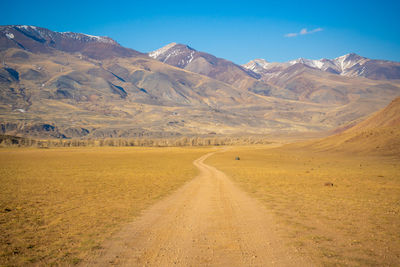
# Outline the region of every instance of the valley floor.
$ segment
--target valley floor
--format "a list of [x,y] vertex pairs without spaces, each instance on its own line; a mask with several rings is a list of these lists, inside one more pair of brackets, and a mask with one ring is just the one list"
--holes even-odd
[[398,158],[319,152],[287,146],[275,148],[260,145],[256,146],[239,146],[221,149],[211,148],[111,148],[27,149],[0,149],[0,201],[2,216],[0,223],[1,251],[0,264],[7,265],[51,264],[111,265],[186,266],[335,266],[339,265],[360,266],[395,266],[400,264],[400,166]]

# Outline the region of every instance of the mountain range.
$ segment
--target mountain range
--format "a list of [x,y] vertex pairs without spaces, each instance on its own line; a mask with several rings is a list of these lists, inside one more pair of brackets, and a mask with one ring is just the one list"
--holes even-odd
[[258,59],[241,66],[234,63],[194,49],[186,45],[173,43],[147,54],[120,45],[110,38],[68,32],[60,33],[36,26],[10,25],[0,27],[0,57],[2,64],[0,71],[0,129],[3,134],[49,138],[157,137],[165,137],[182,135],[285,134],[328,131],[362,118],[383,107],[400,94],[400,63],[367,59],[353,53],[333,60],[310,60],[300,59],[284,63],[271,63]]
[[301,58],[284,63],[268,62],[263,59],[255,59],[243,65],[243,67],[261,75],[262,75],[263,79],[268,80],[279,74],[286,69],[296,64],[300,64],[308,67],[326,72],[349,77],[364,77],[376,80],[386,80],[399,79],[400,75],[400,63],[382,60],[373,60],[358,55],[354,53],[350,53],[334,59],[327,59],[313,60]]
[[[400,63],[380,60],[373,60],[351,53],[332,60],[328,59],[312,60],[302,58],[284,63],[270,63],[263,59],[256,59],[240,66],[224,59],[220,59],[206,53],[197,51],[185,45],[172,43],[155,51],[148,53],[149,56],[165,63],[210,77],[232,85],[239,88],[251,91],[257,94],[295,100],[306,100],[319,103],[337,101],[344,103],[349,101],[347,94],[348,89],[329,90],[324,84],[330,83],[345,84],[347,88],[352,81],[345,77],[364,77],[369,79],[390,81],[400,79]],[[359,79],[358,81],[362,83],[367,80]],[[313,77],[304,78],[308,75]],[[320,82],[322,76],[324,81]]]

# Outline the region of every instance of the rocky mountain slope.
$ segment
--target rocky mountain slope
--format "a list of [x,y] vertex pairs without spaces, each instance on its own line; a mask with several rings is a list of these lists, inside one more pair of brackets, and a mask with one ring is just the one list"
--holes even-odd
[[[262,59],[256,59],[242,66],[249,71],[244,73],[242,68],[234,63],[216,57],[181,44],[172,43],[168,45],[150,53],[148,55],[162,62],[216,79],[230,84],[236,88],[263,96],[271,96],[286,99],[330,104],[334,103],[349,104],[355,96],[361,96],[368,99],[379,98],[375,94],[380,94],[384,91],[383,95],[390,95],[389,100],[397,95],[398,90],[396,85],[399,81],[392,81],[385,78],[400,76],[400,71],[397,75],[397,67],[400,63],[384,61],[375,61],[353,54],[346,55],[333,60],[324,59],[318,60],[299,59],[284,63],[270,63]],[[374,82],[369,78],[378,78],[384,77],[383,81]],[[368,75],[368,79],[362,79],[363,75]],[[197,62],[209,62],[206,64],[198,64]],[[360,73],[360,68],[365,71]]]
[[209,77],[232,85],[238,88],[244,88],[251,87],[260,77],[260,75],[239,65],[225,59],[215,57],[215,56],[207,53],[198,51],[184,44],[171,43],[157,50],[148,53],[149,56],[164,63]]
[[[219,109],[223,106],[233,107],[243,105],[260,104],[264,101],[249,93],[239,91],[228,85],[212,79],[165,65],[153,60],[135,57],[125,58],[116,58],[100,61],[87,59],[83,60],[77,55],[55,51],[51,54],[35,54],[18,49],[9,49],[0,54],[6,65],[0,69],[0,105],[3,133],[45,133],[55,137],[67,137],[85,135],[90,133],[96,136],[119,136],[143,134],[150,132],[175,134],[179,132],[191,131],[189,125],[198,123],[213,124],[218,120],[222,124],[240,124],[243,119],[240,113],[229,118]],[[52,126],[62,127],[63,131]],[[192,115],[199,119],[191,119]]]
[[113,57],[129,57],[141,55],[138,51],[120,46],[119,44],[110,38],[106,37],[93,36],[85,34],[69,32],[65,32],[61,33],[48,30],[40,27],[23,25],[12,25],[8,26],[0,26],[0,52],[10,48],[17,48],[34,53],[51,53],[55,51],[61,51],[71,53],[77,52],[84,56],[95,59],[103,59]]
[[296,63],[281,71],[269,79],[269,82],[281,90],[268,92],[265,93],[288,99],[315,102],[313,103],[340,104],[346,104],[350,103],[357,98],[373,99],[378,100],[384,95],[388,95],[392,99],[398,95],[398,81],[379,81],[368,79],[361,77],[347,77],[325,72],[319,70],[300,63]]
[[393,98],[398,95],[398,87],[400,76],[400,63],[396,62],[373,60],[362,57],[355,54],[349,54],[332,60],[326,59],[317,60],[299,59],[284,63],[271,63],[259,58],[242,66],[261,75],[261,81],[271,84],[278,89],[261,91],[258,93],[290,99],[308,101],[319,103],[339,103],[343,104],[350,103],[355,96],[370,99],[380,99],[380,94],[389,95]]
[[[381,81],[358,77],[347,77],[329,73],[297,63],[292,65],[275,80],[271,80],[272,86],[251,72],[226,60],[179,45],[172,45],[152,55],[159,58],[167,51],[180,51],[184,54],[193,56],[193,60],[176,61],[177,67],[164,63],[131,49],[125,48],[109,38],[73,33],[59,33],[33,26],[1,26],[0,31],[0,129],[0,134],[5,134],[43,138],[66,138],[141,137],[145,136],[160,137],[183,135],[275,134],[282,135],[303,132],[318,132],[333,129],[348,122],[365,116],[383,107],[400,93],[400,85],[395,81]],[[195,61],[199,62],[208,61],[204,66],[211,66],[211,72],[201,73],[203,64],[191,65]],[[164,61],[172,60],[172,56],[165,56]]]

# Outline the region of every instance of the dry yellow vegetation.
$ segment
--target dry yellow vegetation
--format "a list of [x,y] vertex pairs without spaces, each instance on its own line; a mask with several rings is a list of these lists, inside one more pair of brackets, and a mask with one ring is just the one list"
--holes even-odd
[[105,148],[61,148],[43,149],[21,148],[17,149],[5,148],[0,151],[0,265],[23,265],[36,264],[43,265],[60,264],[64,265],[77,263],[91,251],[99,248],[103,241],[142,210],[195,176],[197,172],[191,161],[213,149],[207,148]]
[[[311,150],[294,148],[289,146],[271,149],[260,146],[251,147],[234,147],[230,151],[216,154],[205,161],[226,173],[251,195],[257,198],[273,212],[278,220],[281,235],[287,242],[313,258],[317,265],[330,266],[399,266],[400,259],[400,166],[398,157],[368,156],[330,152],[316,152]],[[241,160],[234,160],[238,155]]]

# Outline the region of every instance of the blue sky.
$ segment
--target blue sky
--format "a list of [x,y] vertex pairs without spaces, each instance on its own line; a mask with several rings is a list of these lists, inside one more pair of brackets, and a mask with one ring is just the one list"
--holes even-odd
[[352,52],[371,58],[400,61],[400,1],[371,1],[367,0],[361,1],[342,0],[330,1],[233,1],[145,1],[83,1],[26,1],[22,0],[16,1],[2,0],[0,21],[1,25],[15,24],[34,25],[57,31],[69,31],[108,36],[125,46],[144,52],[154,50],[171,42],[185,43],[198,50],[207,52],[242,64],[254,58],[263,58],[269,61],[286,61],[301,57],[314,59],[335,57]]

